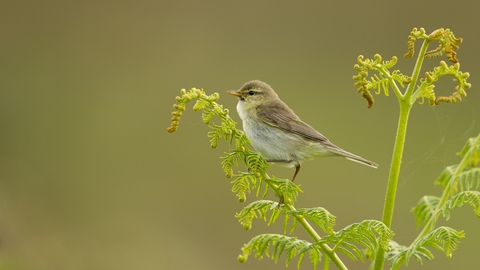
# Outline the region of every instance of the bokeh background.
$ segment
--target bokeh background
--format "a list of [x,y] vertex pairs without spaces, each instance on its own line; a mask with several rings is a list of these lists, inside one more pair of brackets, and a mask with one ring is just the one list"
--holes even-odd
[[[215,151],[211,149],[206,135],[208,131],[199,114],[188,109],[181,120],[178,132],[168,135],[172,106],[181,88],[203,88],[209,93],[220,92],[220,103],[230,109],[232,117],[240,123],[235,107],[238,100],[224,93],[229,89],[237,89],[248,80],[259,79],[268,82],[301,118],[319,130],[337,145],[380,164],[378,171],[341,159],[322,159],[305,163],[298,178],[304,192],[297,201],[296,207],[324,207],[337,216],[337,229],[365,219],[381,219],[386,182],[395,133],[398,107],[395,96],[376,96],[376,105],[369,110],[353,85],[354,65],[359,54],[371,57],[378,52],[388,61],[394,54],[400,58],[397,67],[409,75],[415,60],[401,57],[407,50],[407,37],[413,27],[423,27],[429,32],[441,27],[452,29],[456,36],[465,39],[458,52],[461,70],[471,72],[469,96],[460,104],[416,105],[412,110],[398,192],[393,226],[396,241],[407,246],[418,234],[411,209],[423,195],[440,195],[440,188],[432,183],[444,167],[460,161],[456,154],[468,138],[480,133],[479,46],[480,38],[477,1],[246,1],[1,1],[0,9],[0,269],[284,269],[284,259],[277,264],[267,258],[260,261],[251,257],[244,265],[236,261],[242,245],[261,232],[282,233],[281,224],[268,227],[259,219],[251,231],[244,231],[233,215],[247,205],[239,203],[221,169],[219,157],[229,148],[223,141]],[[452,220],[440,222],[467,234],[451,260],[435,250],[435,260],[424,262],[424,268],[413,260],[407,269],[476,269],[480,263],[478,252],[480,222],[468,205],[452,212]],[[452,93],[455,82],[447,78],[441,80],[435,90],[444,95]],[[270,174],[289,178],[293,171],[273,165]],[[368,269],[368,263],[354,263],[346,259],[350,269]],[[439,63],[443,58],[426,61],[425,71]],[[294,236],[309,239],[300,228]],[[301,269],[312,269],[306,259]]]

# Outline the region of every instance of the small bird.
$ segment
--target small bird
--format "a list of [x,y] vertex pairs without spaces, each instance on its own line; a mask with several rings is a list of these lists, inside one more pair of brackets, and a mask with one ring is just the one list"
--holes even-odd
[[246,83],[238,90],[227,90],[228,94],[238,97],[237,111],[243,123],[243,129],[255,149],[269,162],[293,168],[295,168],[295,172],[292,179],[292,183],[299,172],[301,166],[301,162],[318,157],[331,156],[340,156],[348,159],[375,168],[379,166],[375,163],[341,149],[332,143],[323,135],[309,125],[304,122],[282,101],[271,87],[267,83],[257,80],[253,80]]

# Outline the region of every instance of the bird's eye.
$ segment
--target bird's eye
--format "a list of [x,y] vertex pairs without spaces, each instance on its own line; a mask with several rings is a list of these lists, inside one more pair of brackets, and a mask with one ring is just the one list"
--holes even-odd
[[255,93],[255,92],[251,90],[247,93],[250,95],[254,95]]

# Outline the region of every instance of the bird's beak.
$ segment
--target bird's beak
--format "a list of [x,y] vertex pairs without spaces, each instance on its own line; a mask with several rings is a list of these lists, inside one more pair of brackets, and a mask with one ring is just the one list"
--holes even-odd
[[240,92],[236,90],[227,90],[227,93],[234,96],[241,98],[241,96],[242,96]]

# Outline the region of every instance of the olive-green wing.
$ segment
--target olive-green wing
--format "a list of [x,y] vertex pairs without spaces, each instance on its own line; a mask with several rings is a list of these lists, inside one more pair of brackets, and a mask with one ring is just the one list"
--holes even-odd
[[283,104],[280,104],[284,106],[261,107],[257,112],[258,117],[267,124],[299,135],[307,139],[321,143],[330,152],[344,157],[348,159],[375,168],[379,167],[376,163],[346,151],[330,142],[327,138],[314,129],[314,128],[303,122],[295,115],[293,111]]
[[324,143],[329,141],[328,139],[313,128],[299,119],[292,110],[286,106],[277,106],[263,107],[257,111],[257,116],[263,121],[267,124],[284,130],[289,131],[302,136],[307,139]]

